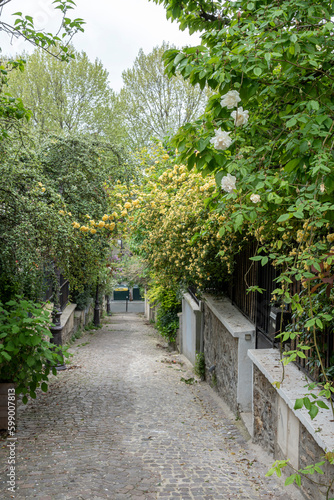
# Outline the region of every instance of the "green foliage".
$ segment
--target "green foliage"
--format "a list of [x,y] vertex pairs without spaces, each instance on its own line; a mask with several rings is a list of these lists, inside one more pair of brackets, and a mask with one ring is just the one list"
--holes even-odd
[[228,271],[230,270],[234,255],[237,250],[235,243],[236,235],[231,235],[228,242],[221,242],[218,232],[220,220],[224,220],[215,210],[211,210],[209,204],[215,197],[215,179],[209,175],[204,181],[201,175],[193,172],[189,173],[184,165],[175,164],[175,156],[167,153],[160,145],[147,151],[142,150],[142,164],[146,166],[145,175],[140,184],[131,189],[131,197],[136,197],[127,221],[129,230],[131,250],[141,256],[146,264],[158,275],[160,282],[182,284],[185,288],[191,284],[202,290],[208,288],[223,289],[226,285]]
[[100,137],[106,137],[114,143],[121,144],[124,134],[122,124],[119,119],[118,102],[117,96],[110,87],[108,80],[108,73],[99,60],[91,62],[85,52],[73,52],[74,57],[67,64],[52,55],[56,54],[57,48],[53,48],[50,54],[37,49],[33,54],[24,56],[26,60],[25,70],[23,73],[17,70],[8,72],[8,91],[22,100],[27,108],[31,110],[32,114],[30,125],[34,132],[39,135],[52,134],[62,135],[71,134],[93,134]]
[[[37,30],[35,26],[33,17],[28,15],[23,15],[20,11],[13,14],[16,18],[12,26],[8,23],[1,21],[1,17],[4,6],[10,3],[10,0],[0,0],[0,31],[12,37],[21,37],[46,52],[52,53],[53,56],[64,61],[69,61],[73,56],[72,52],[68,47],[74,35],[78,32],[82,32],[84,21],[79,18],[73,20],[69,18],[67,14],[75,5],[74,0],[55,0],[53,3],[55,9],[61,12],[60,26],[56,34],[48,33],[43,30]],[[9,72],[18,70],[22,72],[25,64],[25,60],[18,57],[16,60],[10,60],[5,63],[0,63],[0,141],[5,138],[17,136],[20,132],[22,126],[22,122],[31,118],[31,111],[27,109],[18,95],[13,95],[6,90]]]
[[332,478],[329,484],[325,484],[316,480],[312,476],[315,474],[319,474],[322,476],[325,474],[322,468],[326,462],[333,464],[333,452],[329,452],[323,457],[325,460],[305,467],[298,470],[291,466],[290,460],[277,460],[266,474],[266,477],[269,477],[276,473],[277,477],[281,477],[283,469],[288,466],[294,470],[295,472],[286,478],[285,482],[285,486],[290,485],[294,483],[300,487],[302,483],[302,478],[307,477],[313,483],[321,487],[324,487],[326,491],[326,500],[334,500],[329,497],[331,488],[334,481]]
[[85,310],[88,305],[92,302],[94,293],[92,286],[89,284],[85,284],[87,285],[84,285],[83,291],[79,292],[78,290],[74,290],[71,294],[71,301],[76,304],[76,309],[80,311],[81,311]]
[[[55,34],[45,32],[45,30],[36,29],[33,17],[29,15],[25,15],[21,12],[16,12],[12,15],[16,17],[13,26],[0,20],[0,30],[11,36],[19,36],[28,41],[32,44],[46,51],[54,47],[58,47],[57,56],[62,60],[66,61],[73,57],[72,53],[69,49],[69,44],[74,35],[78,32],[84,32],[83,26],[85,23],[82,18],[70,19],[68,16],[68,11],[72,10],[76,5],[73,0],[53,0],[54,10],[59,10],[61,14],[60,26]],[[9,4],[11,0],[0,0],[1,11],[5,4]]]
[[196,358],[194,368],[194,372],[198,377],[205,378],[205,356],[203,352],[199,352],[201,353],[196,353]]
[[2,159],[0,166],[0,172],[3,183],[0,189],[0,199],[3,209],[0,215],[0,228],[3,239],[0,249],[0,300],[7,301],[15,293],[23,294],[28,298],[39,301],[46,286],[44,276],[47,269],[53,261],[70,282],[73,289],[82,290],[86,284],[96,283],[101,267],[110,252],[110,237],[116,236],[117,232],[101,228],[84,233],[74,226],[85,227],[89,220],[100,220],[110,209],[106,185],[112,185],[120,177],[124,182],[132,177],[134,171],[126,161],[125,156],[107,141],[98,141],[87,138],[61,138],[53,137],[43,141],[42,145],[37,150],[7,141],[1,145]]
[[174,288],[168,288],[156,282],[153,286],[151,286],[147,295],[151,304],[156,304],[158,308],[156,322],[156,327],[161,335],[166,338],[170,342],[175,342],[176,334],[179,324],[178,314],[181,310],[181,305],[177,292]]
[[40,305],[20,298],[6,302],[5,307],[0,301],[0,381],[16,383],[16,394],[23,394],[23,402],[26,403],[28,395],[36,399],[36,388],[40,386],[42,390],[46,392],[48,387],[47,383],[51,371],[56,375],[55,365],[62,360],[59,349],[49,342],[51,335],[49,328],[51,321],[49,312]]

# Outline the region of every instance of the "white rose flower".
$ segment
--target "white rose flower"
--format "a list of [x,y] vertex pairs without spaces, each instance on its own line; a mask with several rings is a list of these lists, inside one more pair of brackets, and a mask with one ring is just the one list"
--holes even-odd
[[224,150],[228,148],[231,144],[233,140],[228,135],[232,132],[228,132],[222,131],[221,128],[220,128],[215,131],[215,137],[214,137],[209,141],[214,145],[215,149],[220,149]]
[[233,90],[228,92],[222,97],[221,103],[220,103],[222,107],[227,107],[228,109],[232,109],[232,108],[237,106],[238,102],[242,101],[239,94],[237,90]]
[[249,117],[249,111],[245,110],[243,110],[243,107],[239,107],[238,106],[237,111],[233,111],[231,114],[231,117],[234,118],[234,122],[236,126],[240,126],[246,124],[247,124]]
[[260,196],[261,195],[253,194],[250,196],[250,200],[254,203],[259,203],[261,199]]
[[235,177],[230,174],[228,174],[222,178],[221,183],[221,188],[225,191],[229,193],[233,192],[233,191],[236,187],[236,177]]
[[325,187],[324,183],[321,183],[320,186],[320,192],[323,193],[325,192]]

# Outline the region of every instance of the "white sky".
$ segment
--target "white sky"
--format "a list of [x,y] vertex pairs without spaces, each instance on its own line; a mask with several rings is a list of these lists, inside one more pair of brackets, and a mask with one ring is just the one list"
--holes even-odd
[[[169,42],[179,47],[186,45],[196,45],[201,42],[197,35],[189,36],[188,32],[180,31],[177,24],[167,21],[165,9],[161,6],[147,0],[75,0],[77,5],[75,9],[69,12],[69,17],[74,18],[80,17],[86,21],[85,32],[76,35],[73,42],[77,50],[84,50],[91,60],[100,59],[109,73],[110,86],[118,92],[122,85],[122,71],[132,67],[140,48],[146,53],[152,52],[153,47],[161,45],[163,41]],[[52,0],[11,0],[3,9],[1,20],[11,23],[13,18],[10,14],[20,11],[25,15],[34,16],[36,28],[48,31],[54,30],[58,27],[59,15],[52,7]],[[0,32],[0,46],[4,54],[12,56],[23,51],[32,51],[30,43],[15,39],[10,41],[4,33]]]

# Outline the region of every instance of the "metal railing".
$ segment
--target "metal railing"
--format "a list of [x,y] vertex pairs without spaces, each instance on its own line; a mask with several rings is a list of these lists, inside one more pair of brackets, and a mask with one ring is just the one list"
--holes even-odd
[[[60,272],[56,270],[56,275],[58,278],[59,300],[59,306],[62,311],[65,309],[69,301],[70,291],[69,281],[66,279],[64,277]],[[54,299],[54,281],[51,276],[49,272],[46,271],[44,275],[44,280],[43,293],[41,299],[42,302],[53,301]]]
[[[279,347],[279,339],[275,338],[280,327],[273,327],[273,315],[279,318],[280,309],[273,307],[272,292],[277,286],[275,280],[278,276],[279,271],[272,266],[269,261],[264,267],[256,261],[251,261],[250,258],[256,254],[256,243],[252,242],[235,257],[234,273],[230,282],[228,294],[232,302],[248,319],[254,323],[256,330],[256,348]],[[321,332],[317,332],[317,339],[323,365],[329,372],[329,378],[334,379],[334,328],[330,327]],[[322,378],[314,346],[309,350],[304,352],[306,358],[298,358],[295,363],[303,371],[314,381]],[[291,293],[300,293],[302,289],[300,282],[294,281],[291,286]],[[297,337],[285,346],[292,350],[296,348],[301,339]],[[292,321],[290,312],[288,308],[282,312],[285,327],[288,320]],[[264,293],[254,292],[247,293],[248,288],[255,285],[262,289]],[[303,338],[304,344],[313,345],[313,338],[308,339]]]
[[65,309],[69,301],[70,290],[69,281],[64,278],[62,274],[60,274],[60,280],[59,287],[60,291],[59,293],[60,307],[62,311]]

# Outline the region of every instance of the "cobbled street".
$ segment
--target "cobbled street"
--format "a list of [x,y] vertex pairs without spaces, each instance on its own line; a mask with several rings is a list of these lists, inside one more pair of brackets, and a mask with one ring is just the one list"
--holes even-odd
[[268,468],[259,457],[263,457],[245,436],[240,423],[226,410],[223,402],[205,382],[196,382],[191,385],[184,381],[194,376],[184,357],[168,351],[152,326],[140,316],[133,314],[118,314],[106,319],[102,328],[92,333],[86,333],[71,346],[72,356],[69,369],[52,379],[48,393],[39,392],[36,400],[19,407],[16,453],[16,493],[7,491],[6,464],[9,458],[5,440],[1,442],[0,456],[2,471],[1,498],[60,500],[75,499],[96,500],[101,499],[130,500],[171,499],[177,500],[288,499],[295,498],[294,493],[277,483],[276,479],[263,477]]

